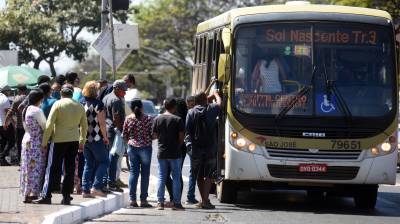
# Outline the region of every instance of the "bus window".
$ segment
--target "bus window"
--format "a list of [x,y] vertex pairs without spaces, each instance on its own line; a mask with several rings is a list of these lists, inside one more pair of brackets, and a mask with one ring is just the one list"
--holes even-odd
[[213,39],[209,39],[208,41],[208,45],[207,60],[207,76],[209,81],[213,74],[214,75],[212,71],[213,61],[213,53],[214,49],[213,48],[214,44],[214,40]]
[[203,53],[202,58],[202,62],[204,63],[206,62],[207,48],[207,39],[205,35],[203,38],[203,50],[202,48]]
[[199,48],[197,38],[195,38],[194,41],[195,45],[194,56],[194,63],[197,64],[198,58],[198,54]]
[[200,36],[198,40],[199,42],[199,53],[198,58],[199,56],[198,63],[199,64],[203,63],[202,62],[203,48],[203,38],[201,37]]

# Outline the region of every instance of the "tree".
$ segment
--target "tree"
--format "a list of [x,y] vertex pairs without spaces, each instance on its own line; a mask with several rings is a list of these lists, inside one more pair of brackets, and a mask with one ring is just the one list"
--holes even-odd
[[331,3],[343,5],[354,6],[364,7],[373,8],[384,10],[390,13],[395,23],[399,23],[400,15],[400,1],[398,0],[388,0],[384,1],[380,0],[332,0]]
[[[146,71],[159,71],[162,75],[153,75],[154,83],[157,81],[165,86],[169,84],[175,87],[176,95],[185,89],[189,89],[190,84],[191,68],[190,64],[194,49],[193,44],[193,39],[196,32],[197,24],[232,8],[261,4],[265,0],[256,0],[244,1],[240,0],[230,1],[204,0],[152,0],[144,3],[136,7],[136,13],[129,17],[139,24],[141,47],[137,55],[130,56],[120,70]],[[161,93],[154,94],[154,89],[146,90],[159,98]]]
[[84,59],[89,43],[84,40],[79,38],[79,34],[85,29],[92,32],[98,32],[100,25],[100,0],[82,0],[78,1],[74,0],[65,0],[61,1],[55,0],[8,0],[7,5],[7,9],[0,13],[0,47],[7,48],[10,43],[14,43],[19,51],[19,56],[22,63],[34,62],[34,67],[38,68],[40,63],[44,61],[49,64],[52,75],[56,75],[54,65],[61,53],[65,52],[69,56],[79,61],[85,60]]

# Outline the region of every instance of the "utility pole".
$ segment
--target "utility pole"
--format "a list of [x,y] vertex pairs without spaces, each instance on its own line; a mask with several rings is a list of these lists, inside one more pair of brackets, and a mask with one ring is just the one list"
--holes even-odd
[[[105,30],[107,26],[108,9],[107,8],[107,0],[102,0],[102,4],[101,19],[101,31]],[[107,67],[107,65],[104,59],[100,56],[100,79],[103,80],[107,79],[107,75],[106,73]]]
[[112,0],[108,0],[109,5],[110,27],[111,32],[112,48],[112,70],[113,78],[114,82],[116,78],[116,71],[115,54],[115,43],[114,32],[113,15],[113,11]]

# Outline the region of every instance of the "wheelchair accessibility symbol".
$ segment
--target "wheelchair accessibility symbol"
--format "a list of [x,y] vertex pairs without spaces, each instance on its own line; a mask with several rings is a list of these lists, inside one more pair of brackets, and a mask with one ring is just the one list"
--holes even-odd
[[333,103],[333,100],[328,100],[328,97],[325,93],[323,96],[323,100],[320,105],[320,108],[323,113],[330,113],[335,111],[336,109]]

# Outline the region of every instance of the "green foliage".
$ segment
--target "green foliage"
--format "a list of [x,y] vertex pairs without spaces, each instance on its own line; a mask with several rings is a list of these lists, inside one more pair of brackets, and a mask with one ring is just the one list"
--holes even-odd
[[89,43],[77,37],[85,27],[89,31],[98,31],[100,23],[100,0],[65,0],[61,1],[55,0],[36,0],[32,1],[20,0],[7,0],[7,10],[0,12],[0,47],[4,48],[8,48],[8,44],[12,42],[16,45],[19,52],[20,62],[25,63],[32,61],[34,62],[34,67],[37,69],[41,61],[46,61],[50,66],[53,75],[55,75],[54,63],[58,58],[60,54],[64,52],[76,60],[81,61],[84,59]]
[[386,1],[378,0],[331,0],[331,3],[335,4],[351,6],[374,8],[384,10],[390,13],[396,23],[399,23],[400,15],[400,1],[398,0],[384,0]]

